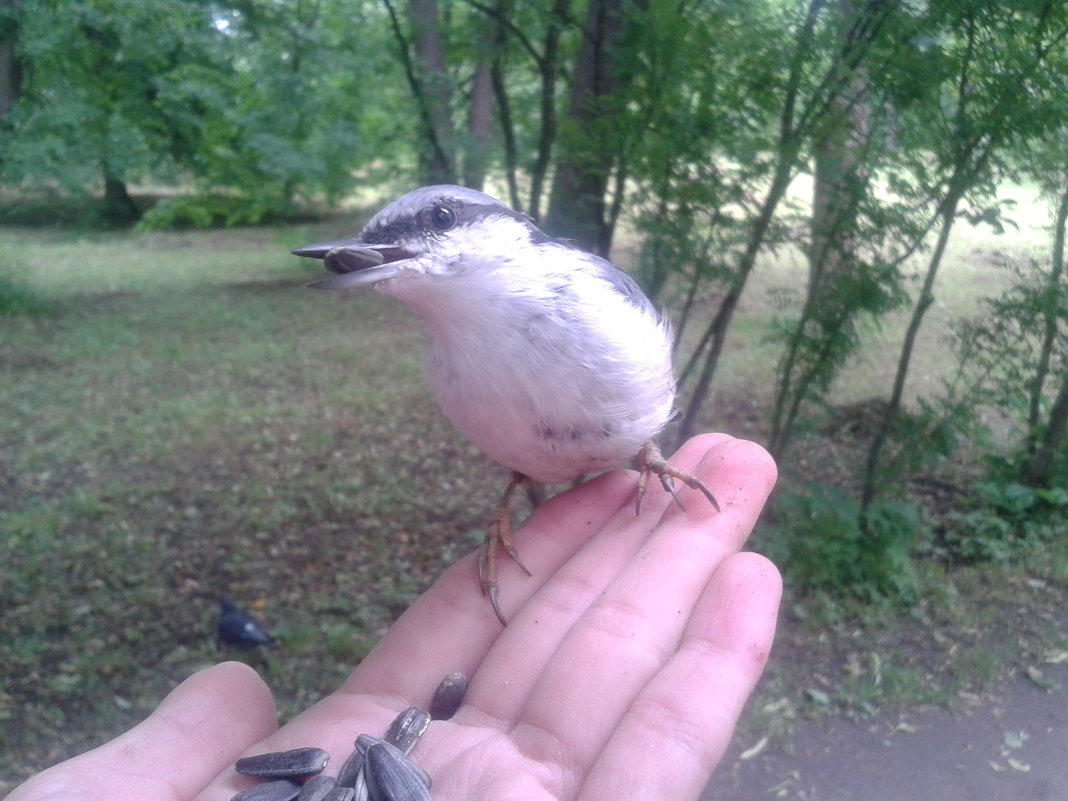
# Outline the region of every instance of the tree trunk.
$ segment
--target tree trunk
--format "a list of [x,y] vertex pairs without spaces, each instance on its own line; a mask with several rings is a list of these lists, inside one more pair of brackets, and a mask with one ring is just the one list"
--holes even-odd
[[881,463],[881,453],[887,442],[902,404],[904,389],[916,340],[925,314],[934,301],[933,288],[955,218],[957,208],[966,188],[961,175],[955,175],[940,210],[941,229],[938,240],[929,260],[924,282],[910,319],[902,345],[890,398],[886,404],[867,456],[863,481],[861,504],[861,523],[878,493],[877,485]]
[[106,221],[113,224],[122,225],[130,224],[140,218],[141,212],[129,194],[124,181],[109,174],[109,171],[105,167],[105,189],[103,201],[103,215]]
[[855,341],[853,319],[863,311],[841,292],[842,285],[864,268],[859,259],[856,232],[859,204],[867,189],[873,165],[872,135],[868,71],[862,61],[885,21],[886,8],[875,6],[858,10],[851,0],[842,0],[834,6],[838,30],[833,71],[839,75],[838,88],[831,97],[813,145],[814,179],[808,255],[809,269],[807,291],[801,313],[793,327],[777,370],[769,450],[777,460],[784,457],[803,403],[828,386]]
[[420,166],[424,181],[429,184],[456,183],[455,138],[451,114],[451,85],[447,72],[438,13],[437,0],[411,0],[410,12],[415,54],[415,74],[418,85],[416,101],[421,104],[425,138],[420,149]]
[[[679,445],[695,433],[701,408],[708,394],[731,320],[772,224],[776,211],[796,173],[802,143],[813,120],[805,110],[799,114],[798,105],[801,100],[801,84],[807,57],[818,18],[823,6],[822,0],[810,0],[805,17],[793,48],[791,68],[783,94],[783,102],[779,120],[779,138],[774,170],[769,187],[752,223],[746,244],[730,286],[716,314],[705,331],[684,372],[688,374],[697,363],[703,352],[707,349],[698,379],[679,425],[676,439]],[[809,119],[799,123],[799,117]]]
[[754,223],[744,252],[730,287],[694,355],[693,360],[705,346],[709,349],[691,397],[680,422],[677,439],[679,445],[695,434],[700,409],[709,392],[716,367],[726,339],[726,334],[748,279],[753,269],[770,227],[776,210],[788,188],[795,171],[799,144],[796,140],[782,143],[775,175],[761,206],[759,215]]
[[1068,371],[1062,375],[1058,394],[1051,408],[1049,419],[1045,428],[1043,437],[1026,471],[1026,480],[1033,486],[1048,486],[1051,478],[1051,472],[1057,452],[1063,447],[1068,429]]
[[492,130],[493,82],[491,62],[488,57],[482,57],[476,67],[469,110],[468,131],[468,138],[465,145],[463,172],[463,185],[480,191],[484,186],[490,140]]
[[509,195],[509,204],[517,211],[523,211],[518,182],[518,165],[519,159],[510,102],[507,92],[503,66],[498,58],[492,66],[491,77],[502,139],[505,174]]
[[1041,418],[1041,402],[1054,348],[1057,333],[1060,285],[1064,270],[1066,231],[1068,224],[1068,185],[1061,192],[1055,216],[1053,233],[1054,239],[1051,254],[1051,267],[1047,282],[1047,293],[1043,310],[1043,333],[1039,353],[1039,361],[1029,390],[1028,439],[1028,453],[1034,453],[1038,445],[1033,432],[1038,428]]
[[1060,387],[1042,434],[1041,440],[1037,440],[1035,433],[1039,430],[1041,403],[1044,388],[1050,369],[1063,304],[1059,295],[1065,291],[1062,285],[1065,263],[1066,226],[1068,226],[1068,185],[1060,195],[1054,223],[1054,242],[1051,257],[1051,268],[1047,283],[1047,296],[1043,311],[1043,335],[1038,365],[1031,389],[1029,417],[1028,448],[1031,457],[1025,472],[1026,480],[1034,486],[1048,486],[1056,452],[1063,446],[1068,427],[1068,370],[1062,374]]
[[545,181],[557,132],[556,115],[556,81],[558,66],[559,43],[569,6],[568,0],[555,0],[548,18],[539,68],[541,86],[540,97],[541,109],[537,153],[531,172],[531,188],[529,214],[536,220],[540,220],[542,199]]
[[[17,22],[13,19],[9,19],[4,25],[0,26],[0,123],[8,116],[21,95],[22,77],[23,73],[22,64],[16,52],[16,47],[18,32]],[[14,11],[14,3],[9,1],[6,5]]]
[[605,255],[607,251],[606,233],[609,225],[605,201],[608,182],[619,150],[605,141],[605,134],[610,129],[613,112],[608,107],[610,98],[624,87],[626,81],[625,4],[623,0],[591,0],[573,75],[568,111],[568,132],[560,143],[546,226],[553,235],[574,239],[580,247]]

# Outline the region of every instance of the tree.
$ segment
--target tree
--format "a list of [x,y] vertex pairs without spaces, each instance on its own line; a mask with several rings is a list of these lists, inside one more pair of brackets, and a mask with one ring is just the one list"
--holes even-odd
[[1049,113],[1065,97],[1064,71],[1045,69],[1068,37],[1068,12],[1058,3],[1043,3],[1034,8],[1018,9],[994,2],[935,5],[929,10],[928,30],[938,32],[944,91],[916,111],[924,116],[902,129],[925,136],[924,142],[909,142],[911,181],[935,202],[931,220],[938,232],[901,346],[891,394],[872,439],[865,466],[861,502],[862,518],[874,502],[884,481],[884,453],[901,410],[904,389],[919,329],[934,298],[935,282],[948,239],[963,201],[970,192],[990,186],[998,158],[1009,144],[1036,139],[1057,125],[1057,117]]
[[[336,197],[351,186],[353,170],[372,157],[396,151],[397,131],[407,120],[402,111],[388,111],[390,84],[362,82],[356,64],[375,70],[388,63],[377,47],[359,47],[360,37],[381,38],[384,22],[376,4],[318,0],[289,7],[252,0],[221,5],[200,0],[152,0],[132,5],[112,0],[26,0],[15,7],[24,76],[21,99],[3,136],[3,179],[8,185],[56,183],[75,193],[103,184],[109,216],[124,222],[139,213],[129,195],[128,183],[146,178],[194,184],[219,202],[179,200],[183,213],[153,210],[162,222],[182,217],[206,224],[219,221],[212,209],[224,201],[236,210],[222,215],[232,222],[287,211],[296,195]],[[377,141],[364,143],[361,133],[373,130]]]
[[882,74],[885,59],[896,59],[911,48],[909,24],[889,3],[870,3],[860,7],[847,0],[833,6],[830,13],[834,39],[829,55],[830,69],[840,75],[840,89],[832,96],[820,124],[812,131],[813,195],[809,239],[806,250],[809,267],[808,282],[800,314],[783,328],[784,351],[778,367],[769,448],[781,460],[791,439],[802,403],[822,397],[859,342],[854,321],[862,314],[882,314],[896,307],[904,298],[897,269],[901,260],[886,259],[879,247],[888,233],[887,201],[873,198],[877,190],[872,180],[888,155],[883,145],[889,135],[887,113],[891,105],[884,88],[870,73]]
[[212,18],[206,4],[187,0],[176,3],[150,2],[130,8],[107,2],[23,3],[16,7],[20,49],[25,70],[19,119],[7,138],[4,177],[9,182],[50,177],[73,189],[81,189],[94,174],[105,185],[106,217],[123,222],[139,214],[126,189],[127,181],[151,171],[164,171],[176,135],[159,106],[161,78],[189,58],[211,59],[211,54],[197,46],[212,32]]
[[23,66],[17,49],[18,39],[19,18],[15,0],[6,0],[0,7],[0,122],[5,121],[13,109],[21,94]]
[[606,206],[606,194],[613,167],[619,167],[620,144],[618,124],[620,120],[618,102],[632,75],[634,27],[641,25],[646,3],[621,0],[589,0],[581,41],[572,76],[567,113],[555,170],[546,225],[555,235],[573,239],[583,248],[606,255],[612,238],[612,221]]
[[[841,107],[839,99],[850,94],[855,69],[870,55],[886,17],[886,4],[870,3],[871,16],[858,14],[855,26],[864,35],[848,36],[839,58],[827,59],[828,41],[840,41],[833,29],[821,24],[827,12],[822,0],[811,0],[797,17],[783,10],[780,34],[790,45],[778,63],[735,75],[751,93],[762,101],[761,114],[769,115],[767,140],[751,136],[728,152],[740,153],[739,163],[754,162],[754,188],[760,198],[749,205],[744,241],[735,256],[735,265],[717,310],[707,325],[690,360],[697,377],[679,427],[680,442],[695,432],[701,407],[707,397],[731,321],[759,256],[774,238],[777,211],[791,183],[802,167],[805,148],[811,138]],[[747,198],[755,197],[753,190],[740,193]]]

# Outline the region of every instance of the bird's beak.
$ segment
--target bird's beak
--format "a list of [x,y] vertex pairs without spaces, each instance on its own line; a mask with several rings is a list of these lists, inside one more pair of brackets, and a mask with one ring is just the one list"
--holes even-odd
[[335,290],[365,287],[397,275],[404,270],[403,263],[414,255],[392,244],[368,244],[357,238],[321,242],[295,249],[291,252],[296,256],[323,259],[325,268],[338,275],[307,284],[312,288]]

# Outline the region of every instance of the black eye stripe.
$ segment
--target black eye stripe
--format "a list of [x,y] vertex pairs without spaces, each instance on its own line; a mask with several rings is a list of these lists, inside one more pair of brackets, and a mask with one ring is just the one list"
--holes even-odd
[[[494,217],[508,217],[530,225],[532,233],[537,235],[537,241],[549,240],[534,227],[529,217],[506,206],[494,204],[471,204],[451,198],[443,198],[432,205],[419,210],[416,214],[394,219],[385,224],[381,224],[365,229],[360,238],[368,244],[389,244],[410,238],[437,234],[461,224],[469,224],[483,218]],[[454,214],[454,223],[447,228],[436,226],[434,222],[434,212],[442,207],[448,208]]]

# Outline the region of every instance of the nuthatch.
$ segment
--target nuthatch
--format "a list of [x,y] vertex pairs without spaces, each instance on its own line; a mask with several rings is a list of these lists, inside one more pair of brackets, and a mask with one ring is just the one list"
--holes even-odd
[[502,548],[529,574],[513,546],[508,506],[515,489],[526,481],[560,483],[636,460],[640,472],[637,505],[652,473],[676,499],[673,477],[700,491],[718,508],[714,496],[700,479],[671,467],[652,441],[670,419],[675,395],[669,327],[631,277],[604,259],[548,237],[527,217],[486,194],[459,186],[439,185],[410,191],[377,213],[357,238],[316,243],[293,251],[295,255],[322,259],[334,276],[309,285],[321,289],[374,288],[407,304],[422,318],[429,336],[425,364],[427,379],[446,417],[485,454],[514,473],[493,518],[479,560],[479,581],[500,621],[496,561]]

